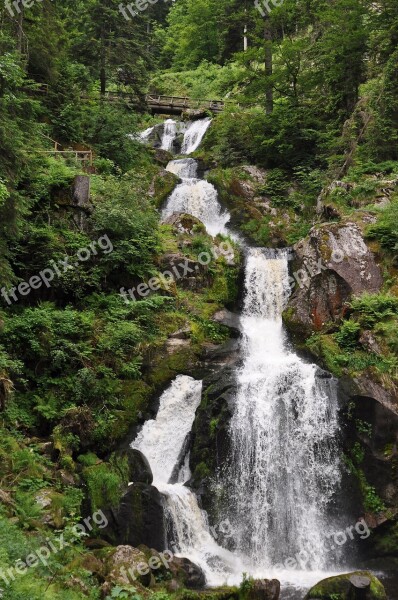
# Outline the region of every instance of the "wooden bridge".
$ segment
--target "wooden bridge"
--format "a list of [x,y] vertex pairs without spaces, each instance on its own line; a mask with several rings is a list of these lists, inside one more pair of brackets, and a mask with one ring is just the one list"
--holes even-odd
[[152,113],[180,114],[186,110],[209,110],[214,113],[219,113],[223,111],[225,107],[225,101],[213,100],[193,99],[186,97],[181,97],[161,95],[146,95],[146,102]]
[[[187,97],[182,97],[151,94],[145,95],[145,102],[149,110],[154,114],[172,114],[180,115],[185,111],[189,110],[198,111],[210,111],[215,114],[220,113],[223,111],[228,101],[204,99],[194,99]],[[118,90],[113,91],[106,91],[104,96],[97,96],[98,99],[104,99],[110,102],[116,102],[120,101],[133,106],[139,106],[139,102],[135,96],[131,93]],[[47,95],[49,91],[49,87],[47,84],[37,83],[36,84],[22,89],[32,95]],[[93,96],[86,95],[82,95],[81,100],[90,100]]]
[[[221,112],[225,109],[226,102],[218,100],[198,99],[194,99],[187,97],[181,97],[149,94],[145,96],[145,103],[152,114],[166,114],[181,115],[184,111],[191,110],[195,110],[204,111],[208,110],[216,114]],[[117,91],[106,91],[102,98],[110,102],[123,102],[134,107],[139,107],[139,102],[135,96],[129,92]],[[81,100],[91,100],[91,96],[84,95]],[[101,100],[101,95],[96,97]]]

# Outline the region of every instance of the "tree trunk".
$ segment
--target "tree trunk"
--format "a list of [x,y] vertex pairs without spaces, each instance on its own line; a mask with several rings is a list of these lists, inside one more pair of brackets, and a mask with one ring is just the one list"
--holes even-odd
[[271,79],[270,79],[273,73],[273,64],[272,41],[272,31],[270,19],[269,15],[266,15],[264,25],[265,56],[265,74],[267,78],[269,78],[266,84],[266,114],[272,114],[273,110],[273,87]]
[[20,6],[20,11],[18,15],[17,24],[17,49],[22,55],[23,51],[23,35],[24,37],[23,27],[24,15],[22,6]]
[[106,45],[105,37],[104,33],[101,34],[101,38],[100,71],[100,92],[103,97],[106,92]]

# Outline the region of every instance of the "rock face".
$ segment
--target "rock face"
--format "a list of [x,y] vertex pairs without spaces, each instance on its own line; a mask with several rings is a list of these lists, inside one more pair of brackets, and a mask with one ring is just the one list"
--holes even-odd
[[292,269],[291,284],[296,288],[289,302],[287,312],[289,325],[297,333],[308,336],[314,331],[319,331],[330,323],[335,323],[343,317],[346,309],[345,304],[353,295],[359,295],[365,292],[379,292],[383,282],[381,270],[376,263],[373,254],[365,244],[360,228],[353,222],[343,224],[326,224],[312,229],[309,236],[294,246],[295,258]]
[[333,600],[338,597],[341,600],[387,600],[387,596],[384,588],[382,584],[372,573],[365,571],[359,571],[325,579],[320,582],[310,589],[304,600]]
[[235,368],[228,366],[204,378],[203,385],[202,400],[196,414],[192,432],[190,462],[190,467],[193,474],[191,484],[200,496],[204,507],[215,521],[220,517],[217,513],[217,507],[213,505],[214,497],[211,488],[211,479],[221,466],[225,465],[229,454],[230,443],[229,436],[229,425],[232,415],[237,386]]
[[274,579],[272,580],[260,579],[262,580],[254,580],[248,588],[248,589],[244,595],[244,600],[278,600],[280,595],[280,582]]
[[118,453],[121,459],[127,458],[129,469],[129,481],[133,483],[143,483],[149,485],[151,485],[153,481],[152,471],[148,461],[144,455],[138,450],[128,447]]
[[181,583],[183,587],[191,589],[200,589],[205,587],[206,583],[206,578],[201,568],[193,563],[188,558],[182,558],[174,557],[170,564],[170,570],[175,580]]
[[166,536],[164,527],[163,508],[163,498],[155,487],[142,483],[131,484],[117,507],[105,512],[108,519],[108,525],[102,536],[113,544],[128,544],[132,546],[147,545],[161,552],[166,546]]

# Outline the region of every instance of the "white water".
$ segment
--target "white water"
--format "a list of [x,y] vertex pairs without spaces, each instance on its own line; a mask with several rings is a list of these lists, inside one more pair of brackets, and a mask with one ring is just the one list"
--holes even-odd
[[[287,255],[282,251],[269,254],[263,249],[250,249],[248,255],[246,270],[246,294],[242,318],[244,363],[238,374],[238,390],[235,410],[230,426],[232,449],[231,465],[226,476],[229,493],[229,514],[235,528],[236,546],[249,562],[250,572],[258,576],[275,576],[281,580],[299,582],[319,580],[332,565],[328,549],[328,535],[333,529],[333,524],[328,516],[328,506],[340,483],[340,467],[335,439],[338,431],[338,406],[334,380],[316,378],[317,367],[304,362],[288,348],[282,324],[282,312],[290,293]],[[305,569],[289,571],[286,567],[286,561],[304,551],[299,565]]]
[[173,143],[177,137],[178,131],[178,123],[171,119],[167,119],[164,124],[164,131],[162,140],[161,149],[169,151],[172,150]]
[[211,117],[195,121],[188,127],[188,128],[185,134],[181,153],[188,155],[194,152],[199,146],[212,121]]
[[[238,373],[238,388],[234,413],[230,426],[232,456],[221,482],[228,498],[221,520],[229,519],[233,529],[234,554],[220,547],[210,533],[206,515],[199,507],[196,497],[184,484],[190,477],[188,456],[179,472],[176,483],[169,482],[177,466],[181,465],[184,442],[193,424],[195,411],[200,401],[200,383],[180,375],[163,395],[156,420],[147,423],[133,445],[146,454],[154,473],[154,484],[165,496],[167,519],[170,525],[169,538],[175,550],[203,568],[209,585],[240,584],[243,571],[257,578],[277,578],[284,584],[306,589],[334,572],[333,555],[328,548],[329,533],[336,529],[327,511],[340,482],[340,468],[336,443],[338,429],[335,381],[318,377],[316,366],[304,362],[289,349],[282,323],[282,313],[290,292],[288,281],[288,261],[286,252],[251,248],[248,252],[246,271],[246,293],[242,319],[243,341],[243,364]],[[197,162],[189,158],[170,162],[167,169],[183,179],[171,195],[162,213],[163,220],[174,212],[186,212],[200,219],[210,234],[225,233],[230,214],[221,210],[215,187],[197,178]],[[187,151],[197,142],[192,134],[186,145]]]
[[177,483],[169,483],[176,468],[180,464],[186,438],[192,428],[196,410],[200,403],[201,397],[202,383],[190,377],[181,375],[176,378],[161,397],[159,409],[156,419],[147,421],[131,446],[141,451],[149,461],[154,478],[153,484],[165,497],[165,513],[169,526],[169,544],[177,555],[188,556],[206,572],[208,585],[220,585],[224,582],[226,570],[231,573],[239,569],[238,560],[226,550],[217,545],[210,533],[206,515],[199,507],[196,497],[184,484],[191,476],[186,459],[180,470]]
[[197,177],[198,165],[197,161],[191,158],[186,158],[184,159],[174,160],[168,163],[166,170],[173,173],[182,179],[196,179]]
[[197,162],[189,158],[170,162],[166,168],[169,171],[177,175],[182,179],[182,183],[177,186],[169,198],[162,212],[161,217],[163,221],[176,212],[182,212],[190,214],[199,219],[205,226],[208,233],[213,236],[220,234],[229,235],[226,226],[230,219],[229,212],[223,210],[218,200],[218,194],[214,186],[208,182],[197,178]]
[[[160,147],[162,150],[173,151],[173,146],[176,139],[179,134],[184,133],[184,138],[182,143],[181,154],[189,155],[195,151],[199,146],[212,121],[211,117],[206,119],[197,120],[193,122],[186,122],[176,121],[172,119],[167,119],[164,123],[162,138]],[[131,139],[138,139],[145,144],[155,127],[151,127],[138,135],[130,135]]]

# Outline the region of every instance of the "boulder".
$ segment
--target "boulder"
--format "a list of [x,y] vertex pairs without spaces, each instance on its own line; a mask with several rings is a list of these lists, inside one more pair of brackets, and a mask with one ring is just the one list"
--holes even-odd
[[155,148],[153,152],[153,156],[155,161],[156,162],[161,165],[161,166],[166,167],[168,163],[172,160],[173,160],[173,154],[166,150],[163,150],[159,148]]
[[[191,259],[181,253],[166,253],[161,258],[161,264],[160,269],[168,281],[172,276],[175,283],[184,289],[195,290],[201,290],[205,286],[211,285],[212,277],[207,266],[198,261]],[[174,284],[172,280],[171,286]]]
[[149,462],[143,454],[139,450],[127,447],[117,453],[117,456],[128,461],[129,473],[129,481],[133,483],[142,483],[151,485],[153,481],[153,476]]
[[165,169],[161,169],[154,177],[151,183],[150,187],[148,191],[148,195],[154,199],[155,206],[159,209],[165,201],[170,195],[179,182],[179,178],[175,175]]
[[144,483],[135,483],[130,485],[127,491],[121,499],[118,506],[104,512],[108,520],[108,526],[101,532],[104,538],[114,544],[128,544],[135,547],[144,544],[160,551],[166,546],[166,540],[163,505],[163,497],[155,487]]
[[200,589],[205,587],[206,583],[206,579],[203,570],[188,559],[184,558],[174,557],[170,564],[170,570],[175,581],[182,583],[183,587],[190,589]]
[[257,580],[251,581],[247,588],[243,593],[243,600],[278,600],[280,596],[280,582],[275,579],[270,580],[264,579]]
[[237,389],[236,370],[233,366],[227,366],[216,371],[204,378],[201,404],[197,410],[193,426],[190,453],[190,467],[193,475],[190,484],[201,497],[202,504],[213,522],[219,522],[220,518],[216,511],[215,496],[212,492],[212,483],[215,474],[221,467],[226,465],[229,455],[230,446],[229,429],[229,424],[232,417]]
[[105,582],[102,588],[102,592],[109,593],[113,586],[118,585],[131,585],[137,581],[142,585],[149,586],[151,581],[151,573],[144,553],[138,549],[127,545],[118,546],[107,558],[104,567],[104,574]]
[[365,571],[360,571],[349,573],[328,578],[323,580],[311,588],[304,598],[308,600],[314,599],[319,600],[333,600],[338,597],[341,600],[387,600],[387,596],[383,585],[371,572]]
[[240,337],[241,333],[241,328],[240,315],[232,312],[226,309],[222,309],[216,313],[213,317],[214,321],[223,325],[229,328],[231,333],[231,336],[236,337]]
[[295,258],[292,269],[291,285],[296,288],[289,302],[285,315],[288,326],[295,332],[308,337],[312,332],[321,330],[331,324],[338,322],[346,312],[346,303],[352,296],[364,294],[364,292],[375,293],[380,290],[383,282],[382,273],[372,253],[365,243],[359,226],[353,223],[338,224],[330,223],[311,229],[309,236],[294,246]]
[[195,217],[189,214],[176,212],[171,215],[165,219],[164,224],[171,225],[174,233],[178,235],[192,235],[195,233],[205,233],[205,227],[201,221]]

